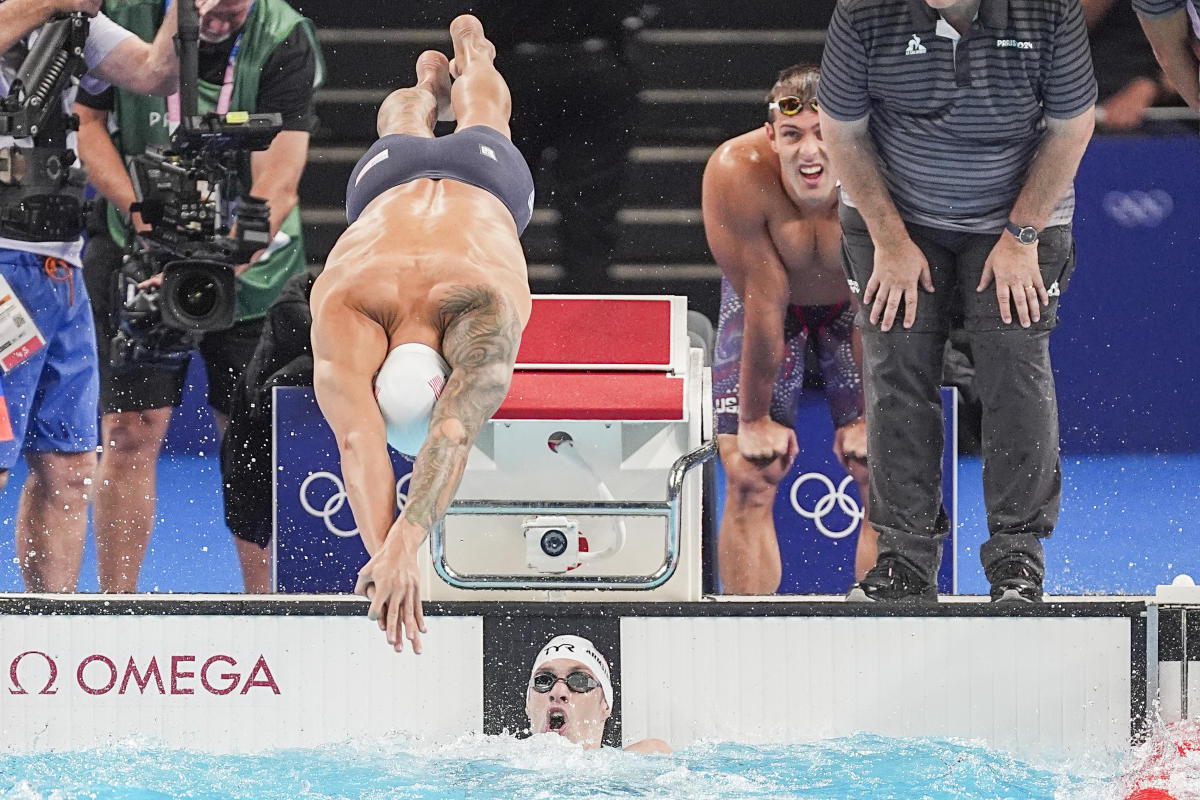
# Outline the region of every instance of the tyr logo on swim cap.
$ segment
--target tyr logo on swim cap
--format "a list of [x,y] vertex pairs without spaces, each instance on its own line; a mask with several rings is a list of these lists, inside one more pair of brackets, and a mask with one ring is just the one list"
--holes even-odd
[[388,443],[402,454],[412,457],[416,455],[427,436],[434,406],[443,389],[451,368],[438,352],[422,343],[404,343],[390,351],[375,378],[375,396],[386,425]]
[[552,639],[539,652],[534,662],[531,672],[531,678],[545,663],[558,659],[570,659],[585,665],[599,682],[609,708],[613,709],[613,692],[609,667],[606,659],[601,655],[592,642],[582,637],[571,635],[561,635]]

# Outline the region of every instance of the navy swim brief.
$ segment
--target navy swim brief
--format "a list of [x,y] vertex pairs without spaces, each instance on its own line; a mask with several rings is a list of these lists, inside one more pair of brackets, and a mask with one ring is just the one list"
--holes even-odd
[[532,216],[534,200],[534,184],[528,165],[518,150],[506,136],[491,127],[475,125],[441,137],[431,138],[392,133],[379,139],[358,162],[350,178],[346,195],[347,221],[352,224],[376,197],[389,189],[420,178],[451,179],[484,189],[499,199],[513,216],[519,234],[523,233]]

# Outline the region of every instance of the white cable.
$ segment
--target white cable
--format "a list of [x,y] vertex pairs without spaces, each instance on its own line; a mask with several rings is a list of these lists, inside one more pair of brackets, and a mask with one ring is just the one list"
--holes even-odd
[[[615,498],[608,486],[575,448],[573,440],[568,438],[561,442],[554,448],[554,452],[562,454],[566,456],[590,475],[595,482],[599,493],[603,500],[615,502]],[[624,519],[616,516],[615,521],[616,534],[613,544],[601,551],[581,553],[580,557],[582,561],[591,561],[612,555],[618,552],[624,547],[627,536],[627,531]]]

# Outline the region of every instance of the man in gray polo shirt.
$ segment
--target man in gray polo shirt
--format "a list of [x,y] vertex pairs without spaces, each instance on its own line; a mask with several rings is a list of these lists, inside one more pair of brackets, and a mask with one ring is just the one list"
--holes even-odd
[[977,371],[975,383],[983,405],[984,492],[991,538],[979,550],[994,600],[1041,601],[1045,561],[1041,539],[1050,535],[1056,522],[1061,490],[1057,412],[1048,346],[1058,300],[1075,262],[1071,228],[1074,175],[1093,130],[1096,93],[1084,21],[1078,0],[839,0],[828,31],[818,97],[825,145],[842,179],[843,260],[854,292],[860,297],[873,521],[879,531],[878,564],[849,591],[848,600],[936,600],[936,572],[949,522],[941,503],[942,422],[939,395],[944,341],[952,324],[961,324],[969,336]]
[[1193,111],[1200,111],[1200,4],[1195,0],[1133,0],[1133,5],[1159,62],[1170,81]]

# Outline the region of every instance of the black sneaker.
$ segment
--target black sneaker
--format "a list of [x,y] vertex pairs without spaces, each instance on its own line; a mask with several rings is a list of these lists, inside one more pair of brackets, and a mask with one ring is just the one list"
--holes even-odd
[[859,581],[850,588],[845,599],[850,602],[938,602],[937,587],[925,581],[911,568],[897,559],[883,558]]
[[990,594],[992,602],[1006,602],[1039,603],[1043,602],[1043,579],[1026,564],[1020,561],[1007,561],[994,568]]

